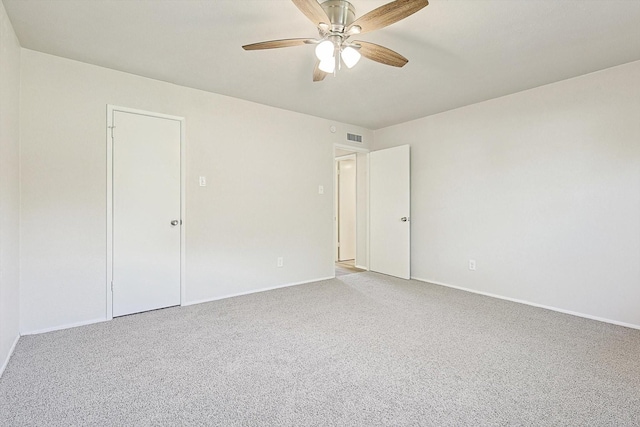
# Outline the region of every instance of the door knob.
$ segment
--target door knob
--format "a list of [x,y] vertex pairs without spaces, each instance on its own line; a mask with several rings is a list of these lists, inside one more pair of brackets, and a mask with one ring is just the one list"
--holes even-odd
[[406,222],[410,220],[409,219],[408,217],[402,217],[401,220],[402,222]]
[[179,223],[179,221],[177,220],[173,220],[169,223],[173,226],[177,226]]

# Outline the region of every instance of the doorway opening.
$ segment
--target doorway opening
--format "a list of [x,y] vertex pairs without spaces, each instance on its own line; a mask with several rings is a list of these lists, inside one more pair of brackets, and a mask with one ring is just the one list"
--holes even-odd
[[337,262],[352,262],[355,267],[356,247],[357,243],[356,238],[356,230],[357,216],[356,209],[357,205],[356,194],[356,154],[352,154],[336,158],[336,164],[337,198],[336,202],[337,208]]
[[347,146],[341,146],[335,145],[334,152],[334,249],[335,273],[336,277],[366,271],[368,262],[367,221],[367,164],[368,160],[367,150],[357,149]]

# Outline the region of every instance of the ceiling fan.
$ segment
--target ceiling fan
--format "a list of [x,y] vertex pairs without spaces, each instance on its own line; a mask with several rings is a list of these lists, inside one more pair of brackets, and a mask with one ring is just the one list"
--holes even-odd
[[320,39],[296,38],[261,42],[242,46],[246,50],[257,50],[290,47],[308,44],[316,45],[315,51],[317,59],[313,73],[313,82],[321,81],[329,74],[336,74],[343,64],[352,69],[362,56],[383,64],[398,67],[404,66],[408,61],[405,57],[390,49],[376,44],[363,41],[348,41],[352,36],[380,29],[403,19],[415,13],[428,5],[428,0],[396,0],[381,6],[355,20],[355,7],[346,0],[327,0],[319,4],[317,0],[292,0],[299,10],[316,25],[320,36]]

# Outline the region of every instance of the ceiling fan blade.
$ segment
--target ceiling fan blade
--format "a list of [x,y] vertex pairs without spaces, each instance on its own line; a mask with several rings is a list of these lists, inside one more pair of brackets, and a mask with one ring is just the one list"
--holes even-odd
[[316,82],[322,81],[327,75],[328,74],[319,69],[320,62],[321,61],[317,60],[313,71],[313,81]]
[[387,65],[398,67],[403,67],[408,61],[408,59],[396,52],[385,47],[372,43],[361,41],[354,41],[353,43],[361,46],[359,52],[361,55],[371,60]]
[[347,28],[347,32],[355,26],[361,27],[360,34],[380,29],[399,21],[415,13],[428,5],[428,0],[395,0],[376,9],[362,16],[355,21]]
[[312,40],[305,38],[296,38],[294,39],[289,39],[275,40],[256,43],[242,46],[243,50],[256,50],[289,47],[303,45]]
[[325,12],[317,1],[318,0],[292,0],[301,12],[317,26],[321,23],[329,24],[331,23]]

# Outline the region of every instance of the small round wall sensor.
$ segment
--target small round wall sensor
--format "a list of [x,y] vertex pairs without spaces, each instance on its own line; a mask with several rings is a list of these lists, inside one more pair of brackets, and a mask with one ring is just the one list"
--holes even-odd
[[334,126],[330,126],[330,131],[331,133],[335,133],[336,131],[336,127]]

